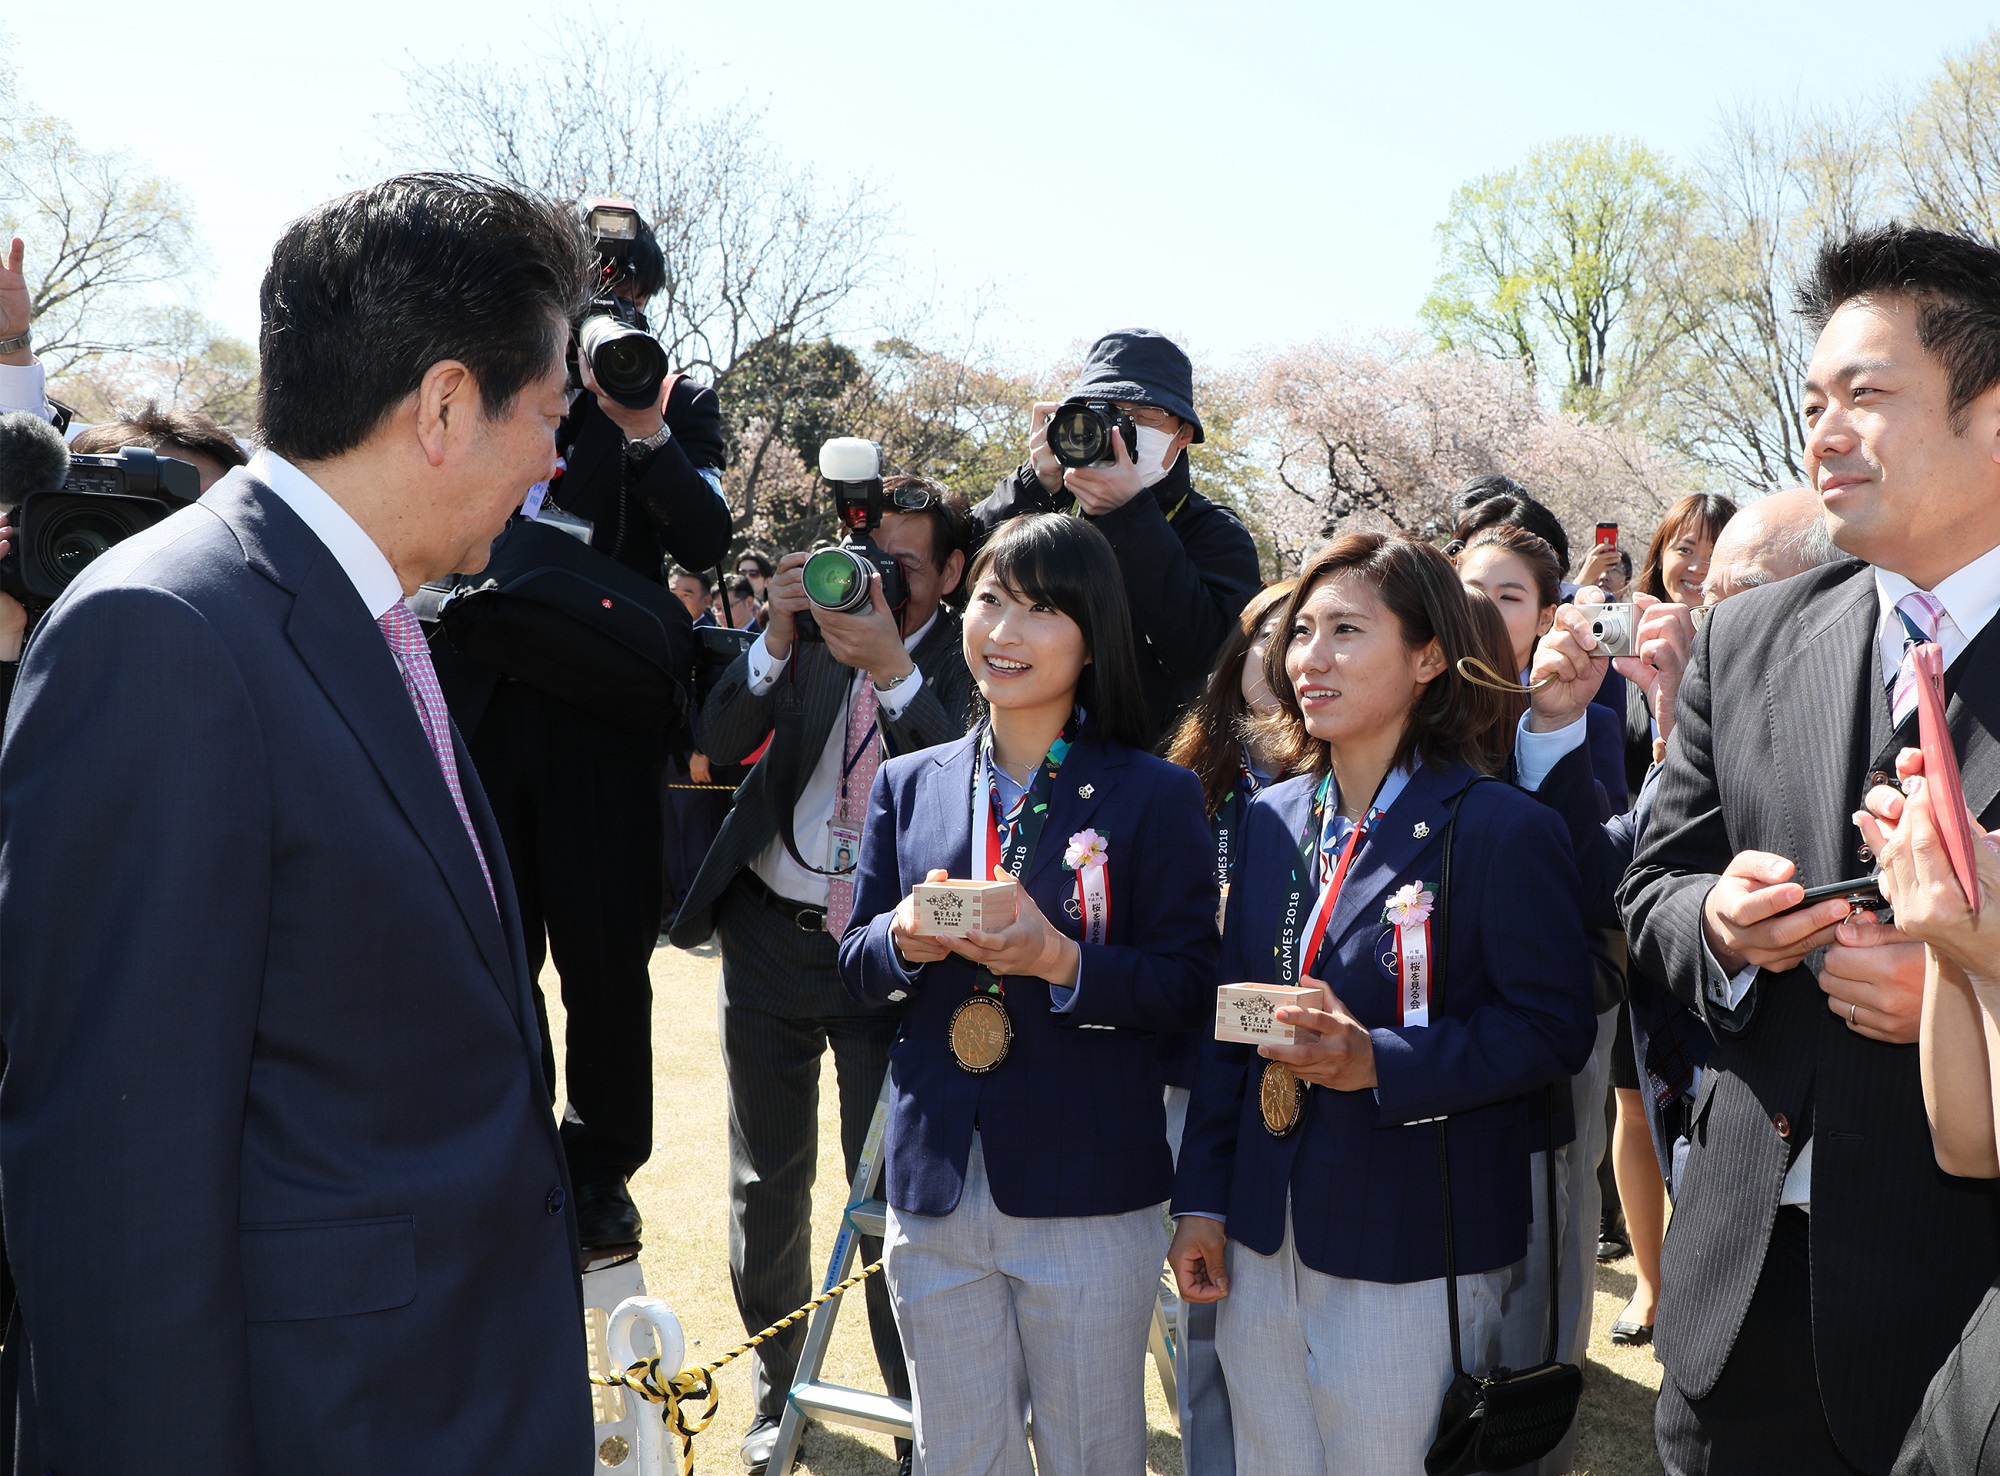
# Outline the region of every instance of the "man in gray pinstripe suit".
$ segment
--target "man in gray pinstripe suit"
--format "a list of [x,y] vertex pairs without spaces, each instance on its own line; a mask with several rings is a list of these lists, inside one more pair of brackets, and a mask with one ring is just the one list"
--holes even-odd
[[1865,875],[1874,860],[1849,819],[1864,792],[1894,772],[1897,752],[1918,740],[1909,646],[1937,641],[1966,802],[1984,826],[2000,823],[2000,478],[2000,250],[1960,237],[1890,225],[1824,248],[1802,296],[1819,336],[1805,385],[1806,464],[1844,560],[1727,600],[1697,635],[1650,821],[1620,894],[1636,962],[1669,985],[1712,1031],[1716,1046],[1693,1107],[1692,1142],[1665,1245],[1656,1343],[1667,1372],[1655,1425],[1669,1476],[1887,1474],[1922,1395],[2000,1267],[2000,1208],[1989,1184],[1945,1175],[1932,1154],[1916,1048],[1906,1043],[1909,983],[1896,958],[1922,950],[1889,929],[1847,922],[1837,897],[1803,909],[1803,889]]
[[[891,505],[874,537],[901,568],[910,595],[899,619],[884,602],[878,579],[870,612],[846,616],[813,611],[822,640],[800,640],[795,619],[807,610],[800,553],[785,556],[768,588],[771,614],[765,633],[727,672],[700,712],[701,749],[717,763],[740,762],[772,733],[771,746],[745,781],[668,934],[675,946],[690,947],[717,935],[722,955],[722,1040],[729,1095],[732,1283],[747,1332],[759,1331],[810,1296],[810,1197],[817,1155],[816,1121],[821,1055],[831,1045],[837,1071],[844,1159],[851,1177],[882,1082],[900,1012],[858,1005],[840,987],[836,950],[852,885],[828,874],[856,849],[870,781],[884,751],[903,754],[963,735],[971,692],[956,612],[941,606],[964,574],[967,524],[964,501],[931,482],[890,477]],[[753,1473],[768,1461],[806,1330],[800,1323],[755,1352],[756,1415],[741,1452]],[[890,1392],[907,1397],[907,1376],[884,1284],[868,1282],[868,1313],[878,1360]],[[789,817],[796,850],[787,847],[780,822]],[[879,1255],[879,1243],[869,1242],[863,1260]]]

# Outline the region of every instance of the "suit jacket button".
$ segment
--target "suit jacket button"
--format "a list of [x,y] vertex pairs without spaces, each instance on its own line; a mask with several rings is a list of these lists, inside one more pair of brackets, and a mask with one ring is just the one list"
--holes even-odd
[[1874,861],[1874,854],[1869,846],[1863,844],[1857,847],[1857,858],[1863,863],[1868,863]]
[[564,1209],[566,1202],[565,1192],[560,1186],[549,1191],[545,1201],[546,1212],[552,1216],[560,1214]]
[[1773,1116],[1773,1124],[1779,1136],[1783,1139],[1789,1139],[1791,1132],[1791,1124],[1787,1116],[1781,1112]]
[[1892,785],[1891,776],[1884,771],[1878,769],[1871,772],[1868,776],[1868,784],[1869,788]]

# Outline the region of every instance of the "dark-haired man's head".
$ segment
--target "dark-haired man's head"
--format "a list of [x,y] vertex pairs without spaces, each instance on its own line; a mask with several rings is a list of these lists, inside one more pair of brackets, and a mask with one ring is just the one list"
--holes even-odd
[[1524,487],[1510,477],[1496,472],[1475,476],[1462,484],[1454,499],[1459,512],[1464,512],[1493,497],[1508,496],[1532,500]]
[[291,225],[279,240],[261,287],[259,422],[264,445],[302,468],[355,517],[387,556],[407,589],[455,570],[482,569],[488,547],[529,487],[555,470],[555,431],[567,408],[564,348],[588,281],[588,249],[570,211],[504,186],[464,175],[401,176],[325,204]]
[[[1461,515],[1454,531],[1454,539],[1463,543],[1483,529],[1501,524],[1519,527],[1544,540],[1556,554],[1562,576],[1567,578],[1571,566],[1568,540],[1560,522],[1550,510],[1509,479],[1496,474],[1467,484],[1460,494]],[[1509,490],[1495,490],[1472,498],[1472,487],[1483,483],[1504,483]]]
[[229,470],[246,464],[248,458],[237,440],[208,416],[185,410],[163,410],[150,401],[142,410],[124,420],[92,424],[74,437],[69,448],[77,454],[110,455],[126,447],[140,447],[196,466],[204,493]]
[[669,573],[668,588],[688,611],[691,618],[699,618],[707,606],[711,581],[706,573],[675,564]]
[[905,635],[915,631],[936,612],[938,605],[958,593],[968,557],[970,522],[968,506],[963,496],[930,479],[900,474],[884,479],[887,494],[904,494],[904,501],[921,500],[912,494],[927,494],[925,506],[905,511],[888,509],[874,535],[879,546],[899,563],[909,596],[903,623]]
[[2000,249],[1965,237],[1891,223],[1826,245],[1800,291],[1800,310],[1819,332],[1805,386],[1806,466],[1837,546],[1928,588],[2000,542]]

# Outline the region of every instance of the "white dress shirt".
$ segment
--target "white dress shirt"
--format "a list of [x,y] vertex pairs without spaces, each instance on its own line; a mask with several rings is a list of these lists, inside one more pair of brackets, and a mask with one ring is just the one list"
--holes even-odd
[[[25,412],[53,422],[55,417],[47,401],[45,369],[38,358],[27,365],[0,364],[0,413]],[[68,434],[72,438],[83,427],[73,422]]]
[[260,449],[252,456],[247,469],[295,512],[334,557],[351,581],[373,620],[377,619],[404,596],[399,578],[380,548],[341,505],[297,467],[268,449]]
[[[802,855],[825,865],[828,830],[839,800],[849,707],[844,703],[842,714],[834,723],[824,747],[793,809],[793,829]],[[782,836],[775,836],[751,863],[753,872],[780,898],[824,908],[829,896],[828,878],[799,866],[786,849]],[[788,666],[793,652],[780,659],[769,653],[768,633],[760,636],[747,652],[748,688],[754,697],[767,694]],[[877,691],[878,711],[891,722],[899,719],[923,686],[923,673],[915,668],[893,691]],[[906,651],[913,651],[935,624],[937,613],[902,641]],[[856,670],[849,684],[847,705],[856,698],[859,682],[868,680],[867,673]]]

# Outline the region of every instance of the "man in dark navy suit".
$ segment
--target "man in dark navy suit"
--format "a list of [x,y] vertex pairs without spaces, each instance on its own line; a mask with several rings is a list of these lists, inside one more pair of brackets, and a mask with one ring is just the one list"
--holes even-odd
[[[0,1023],[10,1051],[0,1105],[7,1242],[21,1289],[0,1381],[15,1472],[387,1476],[444,1470],[579,1476],[593,1465],[575,1238],[560,1145],[547,1101],[525,951],[500,839],[405,598],[426,581],[483,567],[488,545],[531,484],[550,475],[564,402],[562,352],[587,265],[573,224],[537,202],[485,181],[436,175],[398,178],[315,209],[281,237],[262,286],[261,452],[194,505],[105,554],[72,585],[31,639],[0,755]],[[144,1375],[106,1374],[122,1351],[143,1356]]]

